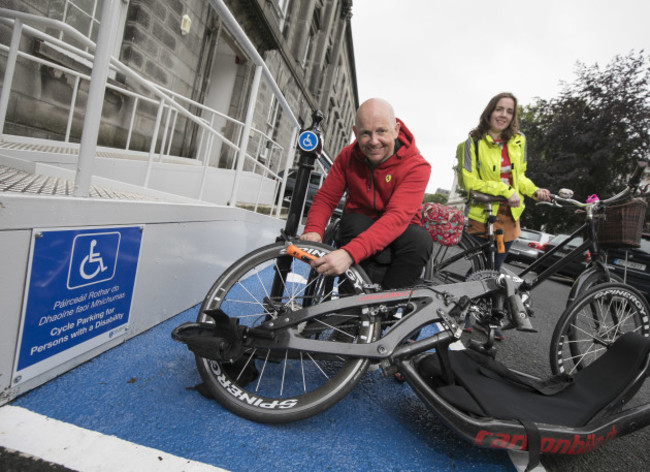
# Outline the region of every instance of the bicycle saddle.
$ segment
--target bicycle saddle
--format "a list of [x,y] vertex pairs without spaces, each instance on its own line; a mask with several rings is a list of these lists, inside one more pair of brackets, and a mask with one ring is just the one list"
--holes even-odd
[[505,197],[486,194],[481,192],[475,191],[470,191],[469,196],[470,194],[470,199],[476,202],[485,204],[493,202],[504,202],[508,200]]

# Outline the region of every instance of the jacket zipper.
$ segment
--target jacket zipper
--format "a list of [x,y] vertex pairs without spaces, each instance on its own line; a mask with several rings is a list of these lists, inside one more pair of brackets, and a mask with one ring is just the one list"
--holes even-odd
[[372,193],[372,206],[375,211],[377,211],[376,208],[376,194],[374,190],[374,169],[373,169],[369,166],[368,165],[370,172],[370,179],[368,184],[368,188],[367,190]]

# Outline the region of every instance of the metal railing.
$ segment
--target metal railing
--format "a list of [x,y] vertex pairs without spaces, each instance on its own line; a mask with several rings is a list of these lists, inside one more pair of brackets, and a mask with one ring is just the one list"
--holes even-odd
[[[0,50],[7,53],[7,61],[2,91],[0,95],[0,136],[5,137],[4,130],[10,94],[18,58],[28,60],[64,73],[74,78],[74,83],[63,142],[70,143],[73,121],[81,83],[88,80],[90,87],[78,163],[82,176],[78,171],[75,183],[75,196],[86,196],[92,171],[92,160],[96,155],[97,131],[93,143],[84,149],[83,135],[87,135],[87,128],[95,126],[98,130],[105,89],[131,99],[133,103],[124,150],[129,151],[139,111],[144,107],[158,108],[151,134],[146,173],[141,186],[148,187],[153,164],[171,156],[177,122],[180,116],[199,129],[194,162],[200,162],[203,168],[198,199],[203,200],[208,171],[213,150],[218,142],[231,149],[234,155],[228,167],[236,172],[228,205],[237,205],[237,189],[247,161],[252,173],[260,177],[260,191],[265,178],[275,185],[269,212],[273,212],[274,204],[282,201],[277,196],[284,193],[288,172],[293,163],[296,139],[300,126],[270,72],[248,38],[221,0],[209,0],[223,22],[255,64],[255,74],[251,88],[246,120],[242,122],[204,105],[160,86],[145,78],[107,53],[100,57],[102,36],[102,30],[115,29],[114,10],[125,7],[120,0],[105,0],[97,44],[66,24],[58,20],[0,8],[0,22],[13,27],[10,46],[0,44]],[[251,126],[261,75],[266,79],[291,125],[291,139],[287,146],[278,143],[265,133]],[[93,64],[93,73],[89,75],[19,49],[23,35],[45,42]],[[106,80],[106,76],[94,78],[101,61],[106,61],[106,67],[131,79],[152,95],[147,96]],[[257,140],[257,154],[263,146],[267,149],[267,162],[284,164],[282,169],[264,164],[247,151],[251,139]],[[36,25],[61,32],[81,45],[82,49],[39,30]],[[233,131],[234,139],[229,139],[215,127],[215,122],[227,123]],[[101,94],[99,100],[91,96],[93,81],[100,82]],[[96,124],[88,124],[88,115],[99,117]],[[260,201],[259,190],[254,206],[256,211]],[[280,206],[275,208],[277,217],[280,213]],[[87,183],[83,182],[84,167]],[[273,157],[285,154],[285,159]],[[105,33],[103,41],[108,42]],[[175,160],[184,158],[175,156]]]

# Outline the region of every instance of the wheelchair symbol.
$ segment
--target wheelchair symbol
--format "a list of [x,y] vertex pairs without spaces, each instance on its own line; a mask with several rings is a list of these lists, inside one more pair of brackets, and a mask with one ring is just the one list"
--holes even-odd
[[72,252],[69,269],[67,287],[70,289],[77,288],[106,281],[112,279],[116,271],[121,235],[118,231],[103,233],[81,234],[75,236],[72,247]]
[[[79,272],[82,278],[86,280],[90,280],[96,277],[100,272],[104,272],[108,267],[105,266],[102,258],[100,253],[94,252],[97,242],[94,238],[90,243],[90,247],[89,254],[85,256],[81,263],[79,268]],[[87,263],[98,264],[93,272],[89,274],[86,270]]]
[[309,152],[314,150],[318,147],[319,143],[318,136],[314,132],[310,131],[305,131],[300,134],[298,141],[299,147],[304,151]]

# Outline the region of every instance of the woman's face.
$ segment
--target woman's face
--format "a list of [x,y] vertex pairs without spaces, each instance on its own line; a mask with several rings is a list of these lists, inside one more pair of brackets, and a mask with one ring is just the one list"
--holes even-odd
[[509,127],[514,117],[515,107],[515,103],[513,99],[505,96],[498,101],[496,107],[490,116],[490,134],[494,137],[500,137],[501,133]]

